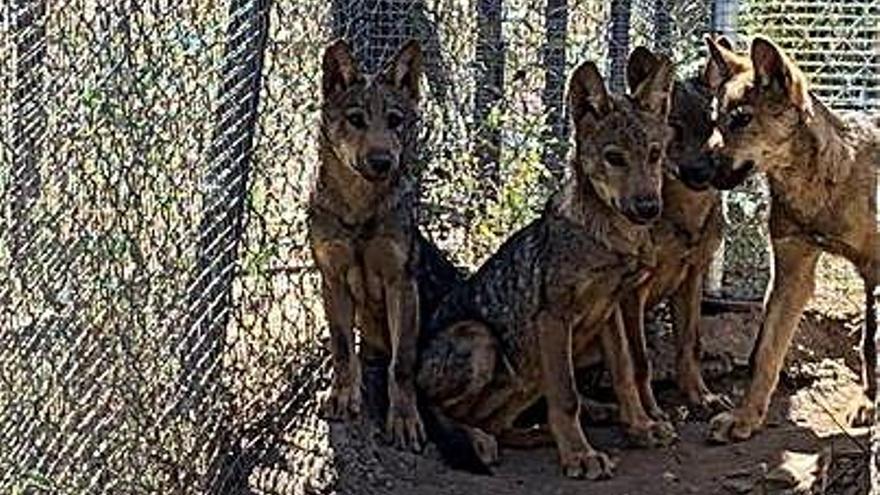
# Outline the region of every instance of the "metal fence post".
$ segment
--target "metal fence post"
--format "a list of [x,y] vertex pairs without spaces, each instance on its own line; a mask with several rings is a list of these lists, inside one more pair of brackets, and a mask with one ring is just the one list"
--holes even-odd
[[671,54],[671,28],[670,23],[671,21],[669,9],[669,0],[655,0],[654,9],[654,37],[653,41],[655,50],[661,53],[667,54]]
[[10,143],[11,147],[10,227],[8,233],[10,255],[16,266],[21,266],[26,260],[27,244],[33,241],[34,227],[30,219],[30,210],[39,198],[41,186],[39,164],[47,124],[44,103],[44,59],[46,52],[45,23],[46,11],[46,0],[16,0],[11,7],[11,14],[15,60],[12,87]]
[[713,0],[712,5],[712,32],[720,33],[731,38],[731,40],[735,40],[737,33],[737,18],[739,10],[739,0]]
[[[710,31],[723,34],[735,42],[736,36],[736,18],[738,11],[738,0],[712,0]],[[705,292],[712,296],[721,296],[723,291],[725,264],[726,241],[725,236],[722,236],[721,242],[714,254],[710,265],[705,277],[704,286]],[[722,208],[726,219],[728,192],[724,191],[722,195]]]
[[542,97],[546,115],[546,127],[543,163],[557,177],[561,176],[563,168],[562,164],[567,150],[567,122],[564,110],[564,97],[566,78],[566,41],[568,30],[568,0],[546,0],[545,15],[545,39],[543,47],[543,58],[545,81]]
[[[188,405],[197,408],[210,390],[223,394],[218,378],[232,307],[232,288],[238,260],[238,247],[245,227],[244,208],[248,192],[254,137],[256,130],[263,63],[268,34],[270,0],[232,0],[229,8],[221,79],[206,173],[202,182],[204,197],[197,252],[197,268],[189,292],[184,344],[181,355]],[[230,464],[237,461],[225,420],[215,418],[217,433],[207,440],[215,459],[209,471],[211,492],[224,493],[236,480]],[[196,416],[201,417],[198,409],[193,409]]]
[[610,67],[608,75],[610,92],[626,92],[626,81],[625,77],[626,65],[629,50],[631,9],[632,11],[631,0],[612,0],[611,7],[611,25],[609,41],[609,57]]
[[505,50],[502,32],[502,0],[477,0],[477,30],[476,63],[477,67],[474,122],[477,130],[476,141],[476,152],[481,173],[486,180],[491,191],[496,191],[500,184],[500,159],[501,135],[499,127],[490,121],[491,113],[503,96],[505,56]]

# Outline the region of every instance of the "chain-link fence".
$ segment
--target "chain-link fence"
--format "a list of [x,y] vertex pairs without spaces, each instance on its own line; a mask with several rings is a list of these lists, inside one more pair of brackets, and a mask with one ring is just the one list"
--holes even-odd
[[[699,69],[702,35],[712,28],[717,5],[699,0],[580,2],[557,0],[275,0],[178,1],[84,0],[11,0],[0,7],[0,94],[3,134],[0,151],[0,437],[0,491],[16,493],[174,493],[319,492],[332,486],[334,468],[321,438],[327,426],[316,418],[314,393],[326,385],[323,312],[318,296],[318,277],[306,246],[305,203],[315,165],[321,49],[332,36],[347,36],[364,66],[372,71],[407,37],[421,38],[426,54],[427,95],[422,125],[423,227],[462,266],[474,267],[541,206],[561,173],[567,146],[563,96],[567,72],[582,59],[602,60],[615,85],[621,86],[624,56],[638,43],[672,52],[684,76]],[[731,236],[727,287],[735,287],[764,273],[749,251],[764,246],[758,235]],[[746,201],[732,210],[731,219],[758,228],[762,203]]]

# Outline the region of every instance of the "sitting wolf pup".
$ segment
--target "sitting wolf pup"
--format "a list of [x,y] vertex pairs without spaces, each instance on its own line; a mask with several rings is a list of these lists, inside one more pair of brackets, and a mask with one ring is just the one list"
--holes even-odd
[[629,97],[608,93],[596,66],[588,61],[577,68],[570,79],[566,104],[575,128],[575,149],[569,176],[562,190],[550,200],[539,218],[511,236],[469,280],[450,292],[424,329],[417,382],[428,406],[426,418],[436,420],[443,434],[432,435],[443,455],[452,466],[485,473],[497,455],[497,441],[504,445],[506,436],[514,432],[514,419],[543,396],[547,400],[549,425],[565,476],[594,479],[611,476],[613,466],[605,454],[597,451],[588,443],[579,421],[580,405],[574,382],[573,363],[577,355],[602,342],[620,404],[620,416],[629,433],[644,444],[666,444],[676,437],[670,424],[652,420],[643,409],[636,388],[618,300],[622,293],[642,281],[651,265],[648,224],[661,213],[661,169],[670,132],[666,122],[672,83],[672,64],[664,58]]
[[[700,310],[703,278],[721,241],[723,221],[719,189],[729,189],[745,179],[749,170],[743,169],[737,174],[726,173],[729,168],[716,166],[717,157],[705,145],[714,129],[711,113],[712,92],[709,84],[718,78],[719,67],[710,57],[701,75],[674,84],[669,123],[675,133],[667,151],[666,172],[663,183],[663,210],[660,219],[651,226],[651,236],[658,261],[647,280],[624,299],[623,308],[650,308],[669,297],[675,337],[677,380],[679,388],[694,411],[703,416],[730,408],[731,404],[726,397],[711,392],[703,381],[700,364]],[[666,416],[656,403],[651,386],[651,364],[648,360],[643,325],[643,310],[623,312],[632,352],[636,378],[644,408],[655,419],[662,419]],[[647,49],[638,46],[631,55],[627,74],[630,88],[634,90],[659,59]],[[719,38],[717,43],[730,47],[727,39]]]
[[362,75],[345,42],[337,41],[326,49],[323,60],[323,98],[319,142],[320,166],[310,199],[308,216],[310,240],[314,258],[322,276],[324,305],[331,336],[330,342],[334,374],[324,413],[335,419],[356,415],[361,411],[361,363],[356,353],[353,329],[356,323],[361,333],[361,354],[365,360],[391,361],[388,367],[388,408],[386,430],[397,446],[419,449],[424,440],[424,430],[416,408],[414,381],[416,349],[420,318],[461,278],[457,271],[418,231],[416,217],[418,194],[416,171],[414,167],[422,54],[416,42],[406,43],[381,73],[371,77]]

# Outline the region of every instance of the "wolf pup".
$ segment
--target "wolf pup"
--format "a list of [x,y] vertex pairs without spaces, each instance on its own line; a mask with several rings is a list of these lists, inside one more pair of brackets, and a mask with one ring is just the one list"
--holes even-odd
[[876,289],[880,280],[880,238],[877,214],[877,179],[880,168],[880,122],[863,117],[842,118],[834,114],[809,91],[807,79],[794,62],[768,38],[756,37],[751,44],[750,56],[741,56],[708,39],[710,53],[722,70],[716,91],[719,133],[710,143],[721,153],[731,156],[734,169],[753,164],[769,178],[771,197],[769,228],[773,253],[773,274],[759,334],[752,356],[752,379],[742,404],[732,411],[714,417],[710,427],[710,440],[724,442],[746,439],[761,427],[788,348],[804,308],[814,290],[815,269],[821,252],[842,256],[854,264],[865,285],[867,314],[862,344],[862,376],[865,398],[852,421],[857,424],[869,422],[876,389]]
[[[675,134],[667,151],[663,190],[663,209],[660,219],[651,226],[651,236],[657,262],[648,279],[624,299],[623,307],[640,309],[623,313],[633,357],[636,379],[644,407],[654,420],[667,417],[657,404],[651,388],[651,364],[647,357],[643,324],[643,308],[649,309],[665,299],[670,298],[677,353],[676,360],[678,386],[694,410],[703,416],[731,408],[731,404],[725,396],[712,393],[702,379],[700,363],[700,310],[703,278],[721,241],[723,221],[719,189],[727,189],[739,182],[732,174],[722,177],[716,170],[727,170],[716,165],[716,158],[705,145],[714,130],[711,113],[712,96],[709,85],[718,69],[711,57],[700,76],[674,83],[669,123]],[[628,84],[633,91],[660,62],[659,58],[644,47],[637,47],[631,55],[627,69]],[[729,47],[729,42],[721,37],[718,42]]]
[[391,361],[388,365],[388,400],[386,432],[398,447],[419,450],[426,436],[416,406],[414,376],[420,313],[430,312],[430,304],[420,305],[420,293],[428,303],[439,300],[451,284],[456,283],[460,275],[418,231],[416,213],[419,190],[414,166],[422,56],[417,42],[406,43],[382,71],[373,76],[362,75],[347,45],[340,40],[327,47],[323,59],[323,97],[319,142],[320,166],[310,198],[308,217],[311,248],[323,282],[323,299],[331,337],[330,342],[334,372],[330,391],[324,405],[327,417],[341,419],[361,413],[361,363],[355,350],[354,325],[360,329],[360,352],[365,360]]
[[618,300],[621,294],[642,281],[652,260],[648,224],[661,214],[661,170],[670,130],[666,123],[672,83],[672,64],[664,57],[630,96],[609,94],[595,65],[588,61],[577,68],[569,81],[567,107],[575,128],[575,149],[565,187],[550,200],[539,218],[511,236],[477,272],[445,298],[426,327],[417,382],[429,405],[430,414],[446,431],[434,439],[445,458],[455,467],[484,473],[497,456],[497,444],[516,431],[514,420],[543,396],[547,400],[549,429],[555,441],[565,476],[598,479],[612,475],[610,458],[589,445],[579,419],[581,407],[574,381],[574,360],[600,342],[609,363],[620,405],[620,416],[629,433],[642,444],[665,445],[676,437],[670,424],[652,420],[642,408],[635,383]]

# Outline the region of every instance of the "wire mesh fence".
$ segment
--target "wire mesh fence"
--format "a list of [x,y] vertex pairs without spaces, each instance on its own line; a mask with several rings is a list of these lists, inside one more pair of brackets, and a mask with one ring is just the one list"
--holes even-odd
[[[305,204],[316,159],[321,49],[332,36],[348,37],[364,67],[373,71],[408,37],[421,38],[426,54],[426,98],[421,133],[424,229],[462,266],[474,268],[514,229],[534,216],[560,176],[567,151],[563,93],[567,72],[583,59],[601,60],[619,87],[626,53],[640,43],[673,53],[682,76],[699,70],[701,36],[713,27],[713,3],[699,0],[580,2],[552,0],[298,0],[154,1],[110,0],[13,0],[0,7],[0,66],[3,137],[0,146],[0,430],[0,491],[18,493],[293,493],[330,491],[334,480],[322,423],[315,414],[314,393],[326,385],[323,313],[318,296],[318,278],[306,245]],[[753,255],[765,248],[760,233],[764,204],[746,189],[731,194],[726,288],[738,294],[759,295],[767,270]]]

